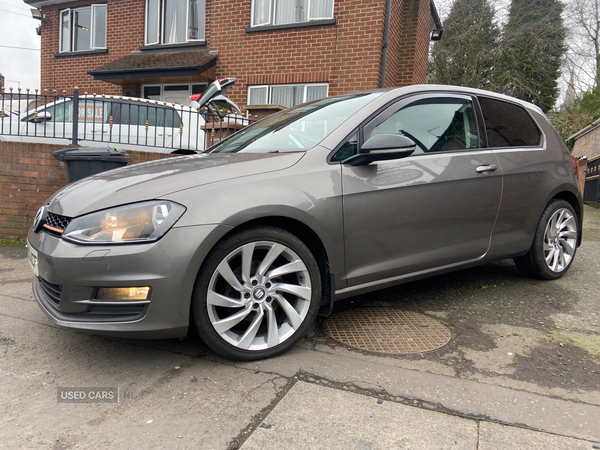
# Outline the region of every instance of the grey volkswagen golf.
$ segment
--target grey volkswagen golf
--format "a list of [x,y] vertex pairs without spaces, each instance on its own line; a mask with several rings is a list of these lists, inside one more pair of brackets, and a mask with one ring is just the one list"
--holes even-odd
[[41,208],[28,235],[29,260],[34,271],[33,291],[42,310],[59,326],[104,334],[141,338],[184,337],[191,325],[214,351],[232,359],[249,360],[270,357],[288,350],[303,336],[320,309],[327,310],[335,300],[430,276],[511,257],[525,274],[544,279],[558,279],[569,269],[581,240],[582,205],[573,158],[545,116],[536,106],[495,93],[456,87],[428,85],[364,92],[322,99],[277,113],[235,134],[202,154],[168,159],[116,169],[72,183],[53,195]]

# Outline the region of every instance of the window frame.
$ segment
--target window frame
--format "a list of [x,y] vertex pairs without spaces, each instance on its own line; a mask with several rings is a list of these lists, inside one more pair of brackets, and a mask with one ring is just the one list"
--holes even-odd
[[144,45],[147,46],[162,45],[166,46],[179,45],[190,43],[202,43],[206,42],[206,0],[197,0],[203,2],[203,15],[202,19],[204,23],[202,28],[203,30],[202,38],[192,39],[189,38],[190,1],[191,0],[186,0],[186,37],[185,41],[164,43],[165,30],[164,32],[165,21],[164,20],[166,8],[166,0],[157,0],[158,4],[156,14],[158,15],[157,28],[157,42],[148,42],[148,29],[149,6],[150,0],[145,0],[145,11],[144,34]]
[[329,96],[329,83],[294,83],[292,84],[273,84],[269,85],[265,84],[261,85],[249,85],[247,88],[247,106],[258,106],[256,105],[250,104],[250,93],[251,89],[262,88],[267,88],[267,97],[265,105],[270,105],[272,100],[272,87],[279,87],[283,86],[288,87],[292,87],[303,86],[303,100],[300,104],[305,103],[306,101],[309,86],[320,87],[326,87],[326,94],[325,98]]
[[360,125],[346,136],[329,154],[327,158],[327,163],[331,165],[344,164],[345,160],[335,161],[333,159],[336,154],[350,137],[358,131],[358,141],[357,152],[359,153],[365,141],[365,128],[379,118],[383,118],[382,123],[397,112],[415,102],[426,99],[447,98],[452,98],[471,101],[474,112],[475,126],[478,133],[479,146],[475,148],[449,151],[445,152],[437,152],[413,154],[408,158],[417,157],[422,157],[434,155],[447,155],[451,154],[488,151],[492,149],[487,147],[487,137],[482,127],[484,127],[483,119],[477,97],[467,93],[453,92],[443,92],[435,93],[418,93],[410,94],[394,100],[374,112],[362,121]]
[[[67,8],[59,11],[59,34],[58,53],[81,53],[98,50],[103,50],[108,48],[108,38],[107,34],[108,20],[108,9],[106,3],[96,3],[87,6],[72,8]],[[76,31],[73,26],[73,16],[75,11],[84,10],[89,8],[90,12],[90,48],[85,50],[74,50],[75,36]],[[95,42],[95,33],[94,8],[104,8],[106,11],[106,19],[104,29],[104,34],[106,43],[104,47],[97,47],[93,45]],[[65,12],[68,17],[68,30],[69,40],[68,49],[63,50],[64,35],[63,30],[63,16]]]
[[373,127],[373,130],[382,123],[398,112],[416,102],[424,100],[449,99],[453,99],[462,100],[470,102],[473,109],[473,117],[475,121],[475,128],[478,134],[478,144],[475,148],[461,149],[447,151],[420,153],[410,155],[415,157],[438,154],[446,154],[460,152],[469,152],[487,150],[481,136],[481,129],[479,117],[477,110],[479,106],[470,94],[456,93],[447,92],[449,93],[442,93],[420,94],[402,98],[390,105],[384,108],[365,121],[360,127],[361,133],[361,137],[358,149],[359,151],[366,139],[365,132],[367,128],[379,118],[384,118],[377,125]]
[[[169,86],[182,85],[187,85],[189,89],[190,95],[194,95],[193,91],[195,86],[202,86],[206,89],[210,84],[209,82],[196,82],[192,83],[174,83],[158,84],[154,83],[148,84],[140,84],[140,98],[148,99],[144,95],[144,89],[148,87],[160,87],[160,97],[164,99],[165,87]],[[157,100],[149,99],[152,101],[159,101],[160,103],[164,103],[164,100]]]
[[259,27],[282,26],[288,25],[293,26],[299,24],[309,23],[315,21],[334,19],[335,0],[330,0],[332,4],[331,13],[331,17],[309,17],[311,3],[316,0],[307,0],[307,21],[290,22],[285,24],[275,24],[274,21],[277,11],[277,5],[280,0],[267,0],[269,4],[269,22],[258,24],[254,23],[254,19],[255,5],[258,0],[252,0],[251,5],[250,28]]
[[271,25],[272,9],[272,0],[269,0],[269,14],[268,12],[269,21],[265,23],[255,24],[253,23],[254,21],[255,3],[256,5],[257,0],[252,0],[251,3],[251,14],[250,19],[251,27],[254,27],[267,26]]
[[161,4],[160,0],[157,1],[157,11],[156,13],[158,17],[158,25],[157,42],[148,42],[148,19],[149,15],[148,13],[150,0],[145,0],[145,11],[144,34],[144,45],[160,45],[160,40],[161,32],[160,34],[161,22]]
[[[527,150],[536,149],[542,149],[546,147],[546,136],[542,128],[534,117],[529,109],[518,103],[510,101],[506,99],[501,99],[486,95],[478,95],[475,96],[481,117],[482,128],[484,133],[486,147],[495,151],[513,151],[521,149]],[[537,129],[540,136],[540,141],[538,145],[506,146],[497,147],[489,145],[487,126],[483,112],[483,108],[481,106],[479,101],[481,98],[508,104],[520,108],[529,118]]]

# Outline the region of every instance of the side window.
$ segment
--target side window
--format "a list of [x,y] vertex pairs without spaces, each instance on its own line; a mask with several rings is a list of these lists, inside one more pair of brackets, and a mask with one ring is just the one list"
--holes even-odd
[[407,136],[417,144],[416,154],[474,149],[480,147],[475,115],[471,101],[458,98],[435,98],[416,101],[395,112],[389,110],[384,113],[365,126],[364,133],[365,142],[369,137],[378,134],[399,134]]
[[[38,106],[38,113],[45,112],[51,114],[51,121],[62,122],[72,122],[71,113],[72,107],[72,103],[70,100],[65,102],[52,105],[42,109],[42,108]],[[21,121],[35,122],[35,114],[30,114]],[[67,105],[67,117],[65,117],[65,105]]]
[[[101,101],[87,100],[80,100],[78,115],[78,119],[80,122],[95,123],[107,123],[110,113],[110,103]],[[71,103],[67,116],[69,120],[67,121],[72,121],[71,113],[72,107]]]
[[355,133],[349,137],[346,141],[338,150],[331,159],[332,162],[337,162],[342,161],[353,155],[357,153],[358,141],[358,133]]
[[132,104],[125,104],[115,104],[116,109],[114,117],[115,123],[119,123],[123,125],[140,126],[145,126],[147,120],[149,126],[169,127],[178,128],[181,123],[181,119],[178,113],[171,108]]
[[[152,107],[148,107],[144,114],[147,114],[148,120],[150,126],[155,126],[173,128],[178,128],[182,122],[180,116],[174,109],[161,107],[159,108]],[[142,119],[144,120],[143,125],[145,124],[146,116]]]
[[506,102],[489,98],[481,97],[479,100],[484,118],[489,147],[506,147],[537,146],[541,145],[541,133],[529,115],[522,107]]

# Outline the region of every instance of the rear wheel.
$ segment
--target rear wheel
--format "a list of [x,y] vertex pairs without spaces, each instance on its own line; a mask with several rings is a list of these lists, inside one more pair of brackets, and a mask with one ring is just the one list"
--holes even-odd
[[196,286],[193,302],[193,316],[199,336],[216,352],[228,358],[240,360],[253,360],[271,357],[285,352],[300,340],[314,321],[321,300],[321,278],[317,263],[310,251],[300,239],[285,230],[273,227],[258,227],[245,230],[221,242],[206,260]]
[[547,206],[543,212],[535,232],[533,243],[528,253],[522,257],[515,259],[516,266],[527,275],[545,279],[556,279],[564,275],[570,266],[576,253],[579,230],[577,216],[572,206],[564,200],[552,200]]

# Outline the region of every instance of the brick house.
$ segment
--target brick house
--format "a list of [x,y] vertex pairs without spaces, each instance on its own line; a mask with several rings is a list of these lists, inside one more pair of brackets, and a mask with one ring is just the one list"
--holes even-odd
[[599,119],[568,138],[568,141],[574,141],[572,155],[577,158],[586,156],[588,160],[598,157],[600,157],[600,119]]
[[[220,77],[237,77],[236,86],[226,94],[239,105],[279,104],[287,107],[313,99],[359,90],[425,82],[430,36],[441,36],[441,24],[432,0],[89,0],[75,1],[49,0],[23,0],[29,5],[42,10],[41,43],[41,89],[70,93],[75,85],[83,92],[132,96],[185,103],[191,94],[201,92],[208,83]],[[385,45],[386,28],[390,33]]]

